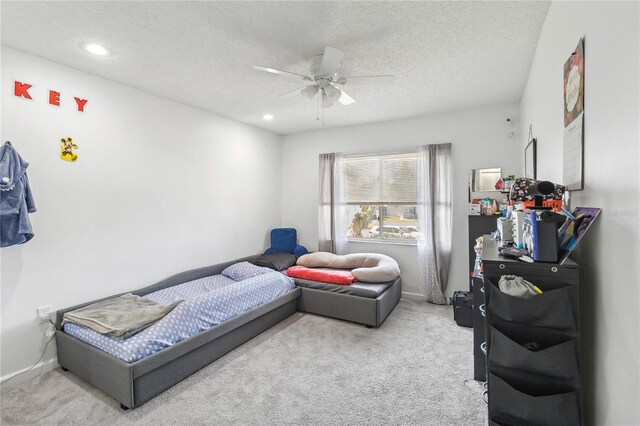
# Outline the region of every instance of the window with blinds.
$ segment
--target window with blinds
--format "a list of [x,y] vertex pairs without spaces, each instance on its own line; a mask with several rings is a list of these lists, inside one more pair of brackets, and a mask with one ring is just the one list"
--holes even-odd
[[399,240],[416,241],[418,236],[416,212],[417,196],[417,153],[345,158],[343,164],[345,198],[349,223],[348,237],[358,239]]

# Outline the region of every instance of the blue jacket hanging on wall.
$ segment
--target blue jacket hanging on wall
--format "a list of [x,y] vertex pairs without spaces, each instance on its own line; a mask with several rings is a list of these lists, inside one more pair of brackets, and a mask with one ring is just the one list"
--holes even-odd
[[0,149],[0,248],[24,243],[32,239],[34,235],[28,214],[35,212],[36,208],[27,177],[26,170],[29,164],[21,158],[17,151],[13,148],[10,142],[6,142]]

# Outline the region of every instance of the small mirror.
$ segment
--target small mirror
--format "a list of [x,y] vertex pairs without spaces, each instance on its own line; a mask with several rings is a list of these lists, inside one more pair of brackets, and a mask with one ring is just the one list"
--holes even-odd
[[499,191],[495,187],[496,183],[502,178],[501,168],[487,168],[485,169],[472,169],[469,173],[469,184],[470,192],[495,192]]

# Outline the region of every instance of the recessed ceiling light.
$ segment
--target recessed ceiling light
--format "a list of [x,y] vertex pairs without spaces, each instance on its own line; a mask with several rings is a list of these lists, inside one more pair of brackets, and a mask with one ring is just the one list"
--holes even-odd
[[271,120],[275,117],[273,115],[269,114],[265,114],[263,117],[264,120]]
[[111,53],[108,49],[101,45],[93,43],[89,43],[84,45],[84,49],[90,53],[91,53],[98,56],[107,56]]

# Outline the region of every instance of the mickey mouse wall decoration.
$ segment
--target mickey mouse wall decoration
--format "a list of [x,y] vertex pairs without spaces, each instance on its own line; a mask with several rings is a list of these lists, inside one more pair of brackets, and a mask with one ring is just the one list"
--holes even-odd
[[62,138],[60,144],[61,153],[60,154],[60,158],[65,161],[73,162],[77,160],[78,156],[72,151],[75,149],[79,149],[78,145],[73,142],[72,138]]

